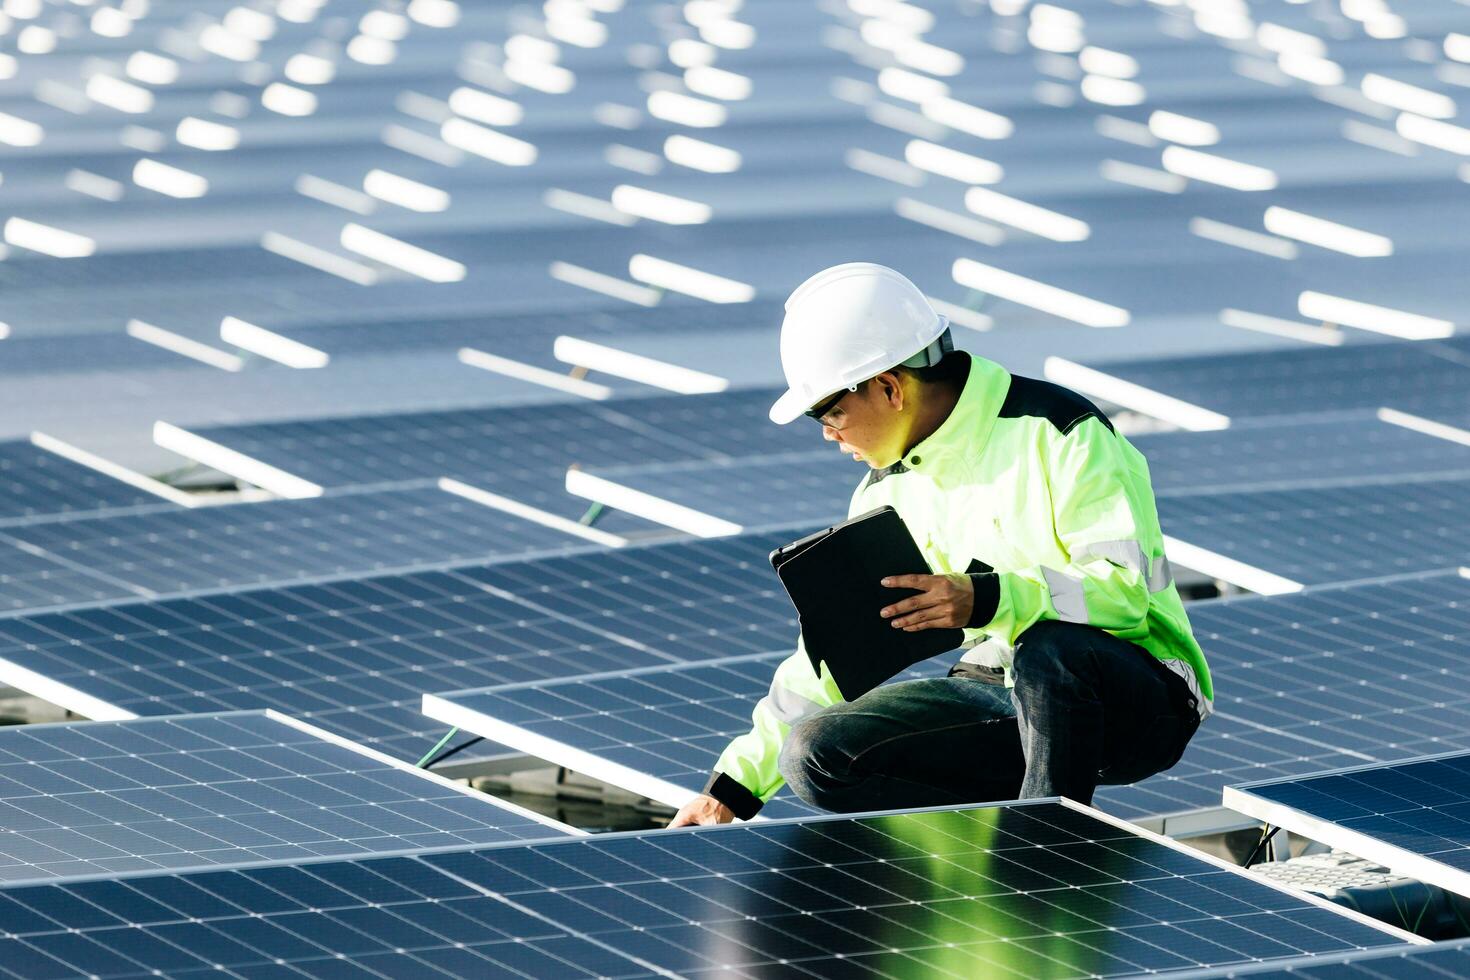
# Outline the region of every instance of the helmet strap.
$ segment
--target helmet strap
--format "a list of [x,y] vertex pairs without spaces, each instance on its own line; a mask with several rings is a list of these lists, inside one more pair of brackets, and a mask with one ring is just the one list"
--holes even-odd
[[902,367],[919,368],[931,367],[940,363],[946,355],[954,350],[952,335],[950,330],[947,326],[942,334],[922,350],[900,363]]

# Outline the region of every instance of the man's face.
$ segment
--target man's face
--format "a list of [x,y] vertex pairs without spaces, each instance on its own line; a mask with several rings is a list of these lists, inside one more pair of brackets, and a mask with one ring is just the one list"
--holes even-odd
[[866,382],[855,392],[846,392],[843,398],[820,419],[824,439],[838,444],[839,449],[875,469],[880,469],[890,465],[900,457],[903,447],[902,413],[903,393],[896,376],[886,373]]

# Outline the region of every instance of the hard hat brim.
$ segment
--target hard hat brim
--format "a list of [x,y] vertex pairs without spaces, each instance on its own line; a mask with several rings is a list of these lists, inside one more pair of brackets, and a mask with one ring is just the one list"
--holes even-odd
[[793,390],[787,390],[772,405],[768,413],[770,420],[779,425],[786,425],[801,416],[810,406],[801,393]]

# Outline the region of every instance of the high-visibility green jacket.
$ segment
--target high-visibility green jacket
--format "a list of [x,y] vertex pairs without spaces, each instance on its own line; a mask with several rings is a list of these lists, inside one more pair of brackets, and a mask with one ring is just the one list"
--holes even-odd
[[[995,362],[957,351],[971,361],[962,392],[949,417],[930,435],[887,469],[870,471],[851,497],[850,517],[889,503],[898,511],[935,574],[968,572],[977,560],[995,571],[983,584],[994,610],[989,620],[966,629],[963,662],[1008,670],[1016,638],[1039,619],[1091,624],[1143,647],[1186,679],[1204,716],[1212,711],[1213,689],[1204,655],[1194,639],[1165,554],[1146,461],[1089,400],[1052,383],[1012,375]],[[769,693],[754,707],[752,731],[733,740],[718,760],[706,790],[743,818],[753,815],[782,785],[777,758],[792,723],[843,698],[824,667],[818,676],[798,636],[796,652],[777,667]]]

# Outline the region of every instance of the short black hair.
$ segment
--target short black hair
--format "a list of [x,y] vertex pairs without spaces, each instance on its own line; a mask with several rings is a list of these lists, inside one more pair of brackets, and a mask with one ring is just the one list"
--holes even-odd
[[960,381],[966,377],[968,372],[968,362],[964,352],[952,351],[937,364],[927,367],[918,368],[898,365],[891,370],[896,373],[906,374],[925,384]]

